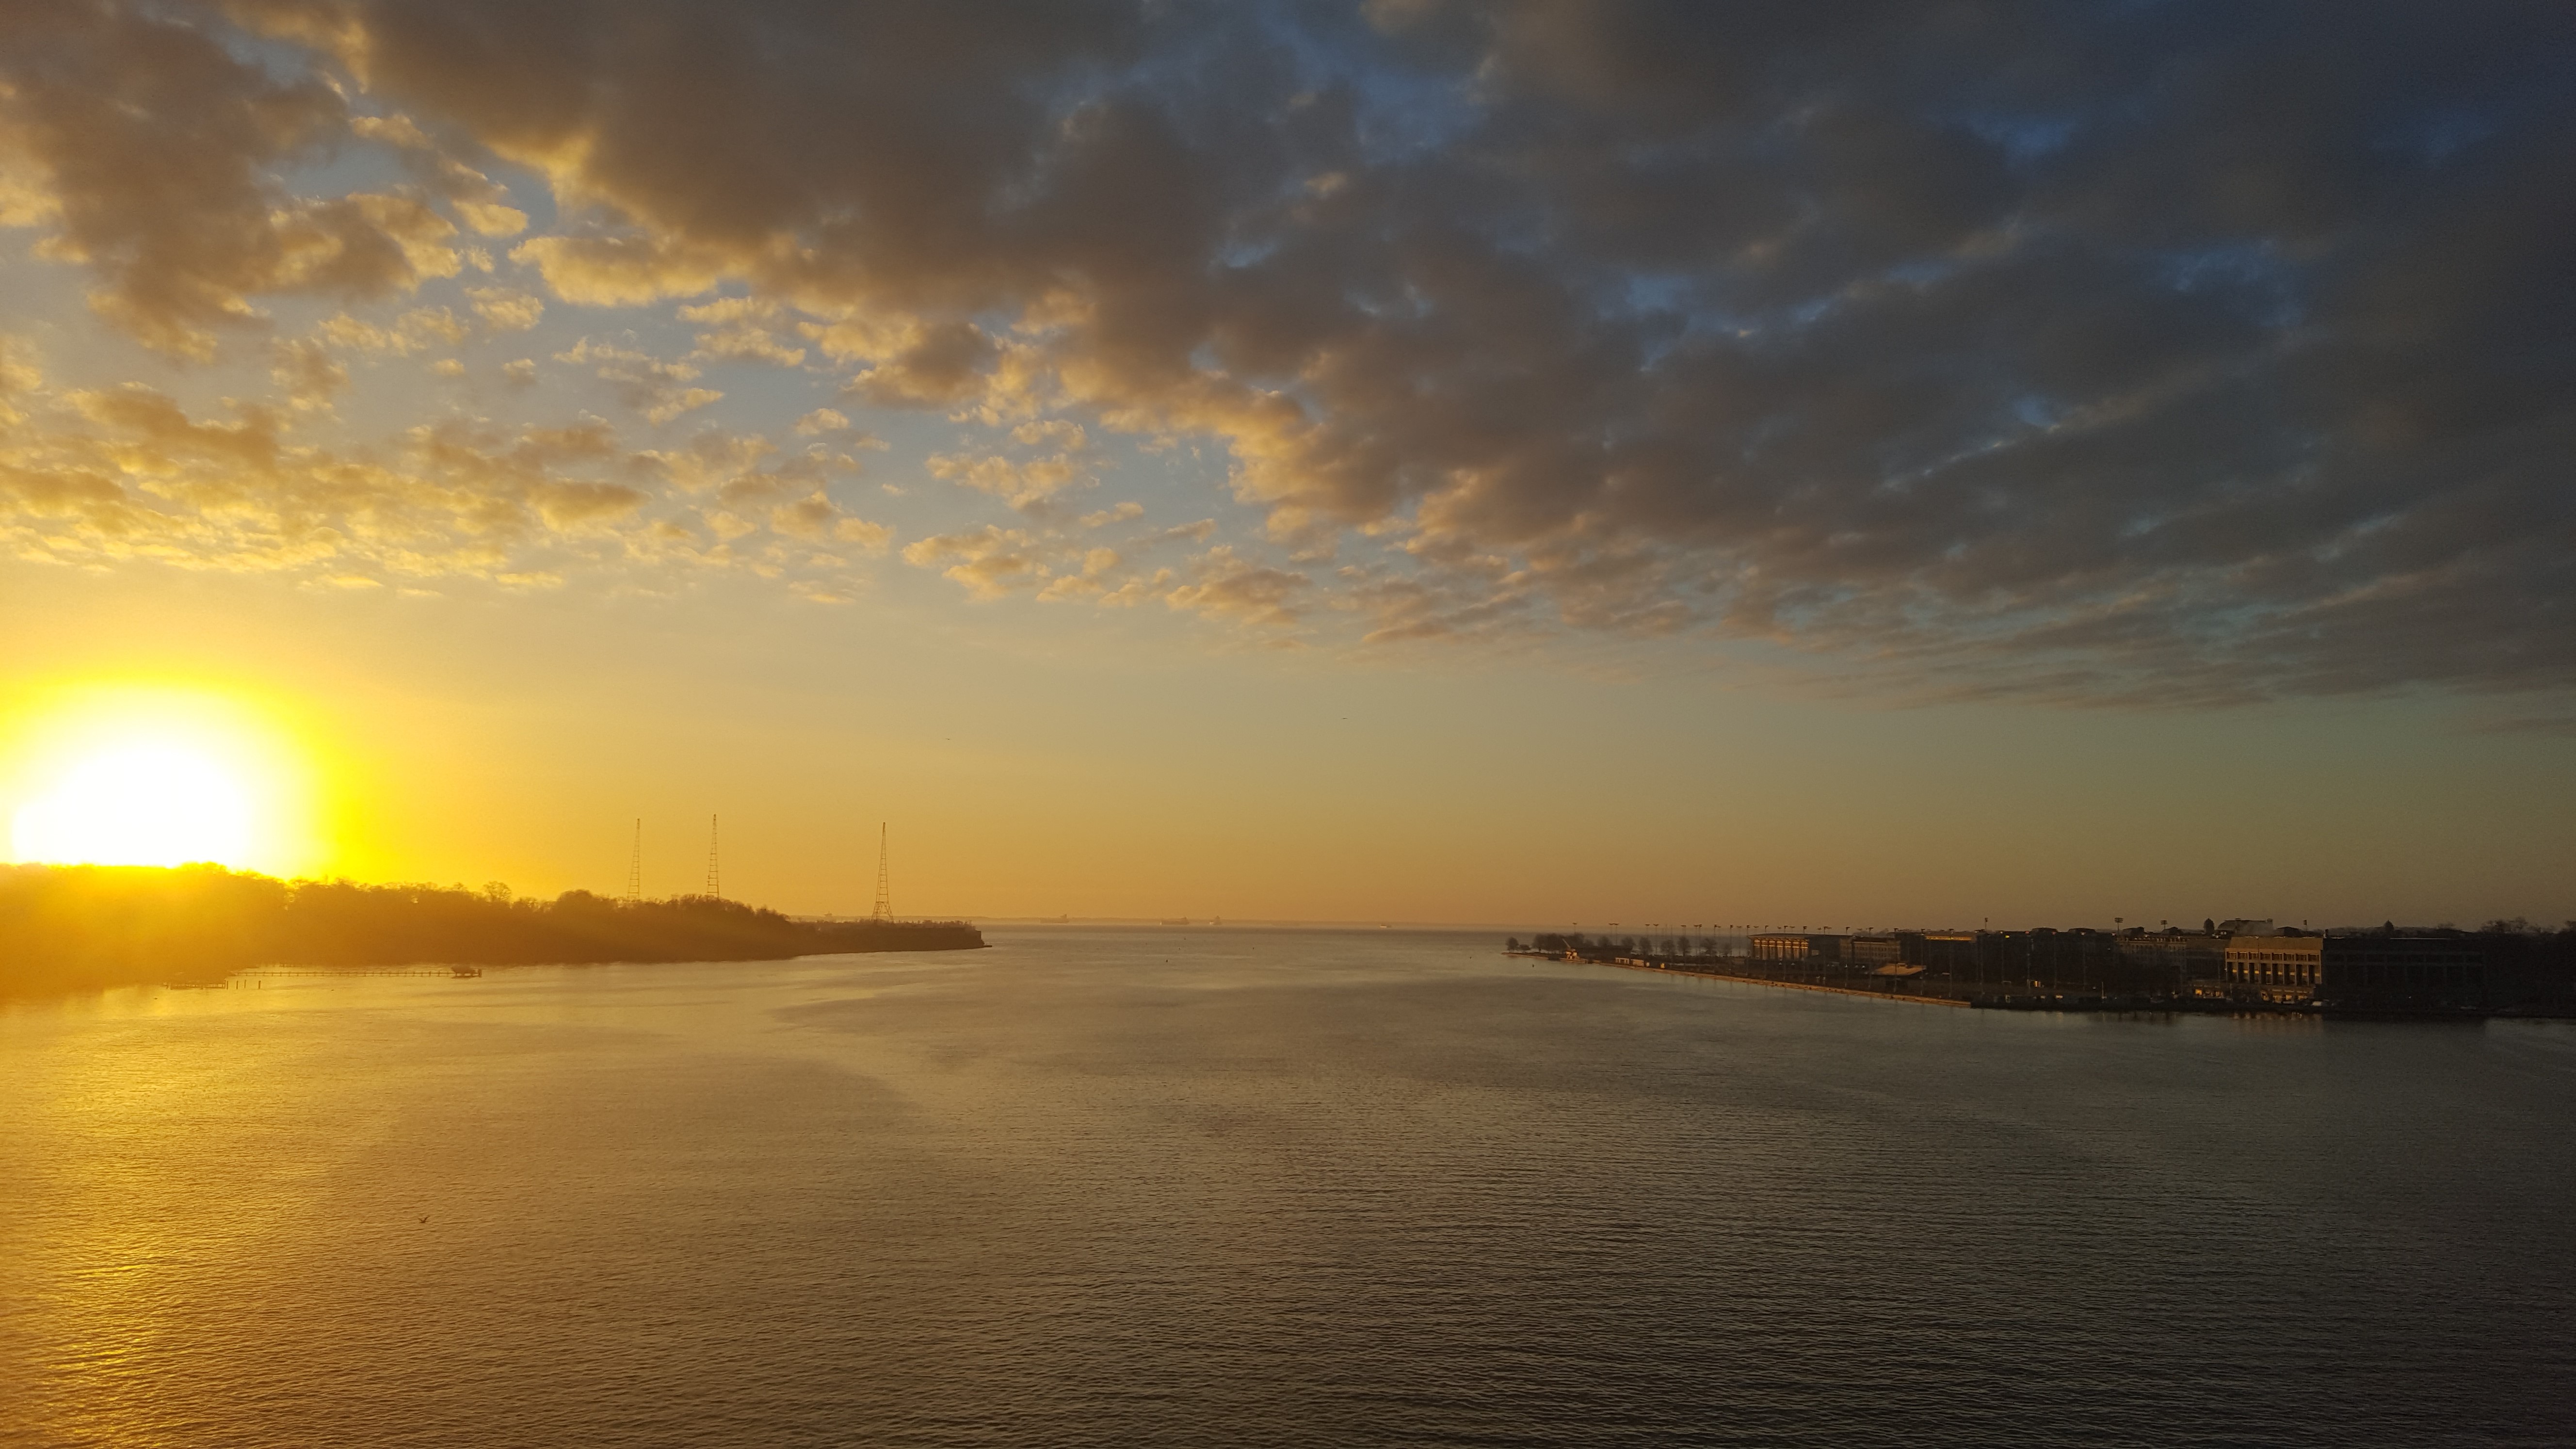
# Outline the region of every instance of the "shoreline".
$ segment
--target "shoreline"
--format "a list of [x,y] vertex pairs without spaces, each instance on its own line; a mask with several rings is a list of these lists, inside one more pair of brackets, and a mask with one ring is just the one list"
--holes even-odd
[[2051,995],[1999,995],[1977,996],[1897,991],[1756,976],[1698,966],[1631,957],[1601,958],[1526,950],[1505,952],[1506,956],[1559,963],[1612,967],[1886,1001],[1985,1010],[2130,1015],[2142,1014],[2239,1016],[2256,1015],[2325,1020],[2424,1023],[2467,1023],[2493,1020],[2576,1021],[2576,1013],[2506,1008],[2464,1008],[2436,1011],[2413,1011],[2334,1007],[2322,1004]]
[[[1961,998],[1926,996],[1813,983],[1774,980],[1714,971],[1618,959],[1607,961],[1584,961],[1579,964],[1606,965],[1627,969],[1767,986],[1844,995],[1874,1000],[1964,1008],[1974,1007],[1975,1003]],[[1505,953],[1524,955],[1536,953]]]

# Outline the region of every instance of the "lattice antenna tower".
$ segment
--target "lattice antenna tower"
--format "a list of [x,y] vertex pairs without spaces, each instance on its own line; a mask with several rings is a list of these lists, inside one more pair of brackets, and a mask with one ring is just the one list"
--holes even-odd
[[641,832],[642,822],[639,817],[635,822],[633,842],[626,888],[625,899],[631,903],[641,901]]
[[711,899],[721,899],[722,894],[720,885],[718,816],[710,814],[710,841],[707,862],[704,894]]
[[871,918],[878,921],[891,920],[890,893],[890,881],[888,865],[886,825],[881,821],[880,832],[880,857],[877,875],[875,898]]

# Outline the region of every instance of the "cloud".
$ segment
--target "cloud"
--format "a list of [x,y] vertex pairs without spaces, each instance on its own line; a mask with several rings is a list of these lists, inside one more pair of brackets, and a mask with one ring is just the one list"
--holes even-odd
[[[283,576],[312,587],[348,589],[390,585],[414,592],[437,580],[473,580],[508,589],[547,589],[610,581],[659,588],[652,571],[740,570],[803,597],[847,599],[864,586],[847,559],[891,552],[894,529],[841,510],[815,483],[822,470],[802,455],[781,458],[765,441],[708,430],[683,450],[632,451],[604,420],[512,428],[450,416],[346,449],[315,442],[306,426],[339,426],[318,410],[233,402],[212,413],[192,412],[169,395],[141,385],[51,393],[19,349],[0,347],[0,558],[81,567],[154,565]],[[329,353],[309,341],[276,349],[281,371],[334,366]],[[829,546],[737,548],[765,518],[778,537]],[[716,539],[712,544],[686,521],[695,516]],[[692,492],[711,506],[686,512]]]
[[872,363],[851,378],[845,390],[864,401],[885,407],[929,407],[956,404],[983,394],[988,380],[983,372],[1001,356],[998,347],[976,326],[960,320],[914,326],[893,342],[871,337],[863,352],[850,336],[848,326],[818,329],[815,335],[836,358],[867,357]]
[[[319,75],[237,58],[199,10],[38,5],[8,50],[0,210],[91,276],[101,313],[164,351],[201,357],[267,293],[396,296],[456,270],[464,182],[427,158],[489,155],[551,190],[560,228],[509,253],[571,306],[689,303],[702,357],[826,367],[855,401],[1030,432],[1034,463],[967,445],[939,455],[944,478],[1033,510],[1085,479],[1052,422],[1164,444],[1202,440],[1300,573],[1211,549],[1157,596],[1224,619],[1353,618],[1385,645],[1549,628],[1785,648],[1913,690],[2054,699],[2195,701],[2430,688],[2502,692],[2576,687],[2576,503],[2563,464],[2576,440],[2576,190],[2576,70],[2558,6],[2348,8],[2326,46],[2298,7],[1602,3],[1415,0],[1359,8],[1132,5],[836,7],[754,0],[685,23],[605,0],[273,0],[240,9],[282,55],[320,52],[382,119],[363,133],[418,160],[411,184],[331,198],[295,195],[276,178],[361,123]],[[1003,593],[1081,571],[1037,531],[984,530],[912,548]],[[667,421],[719,398],[669,361],[593,358],[638,412]]]
[[1051,550],[1029,532],[988,526],[930,537],[906,546],[902,558],[916,566],[941,568],[943,575],[963,585],[976,599],[995,600],[1017,590],[1040,588],[1055,572],[1048,560]]
[[617,462],[613,446],[582,452],[542,433],[486,434],[451,427],[418,429],[375,459],[298,442],[287,411],[242,404],[229,419],[194,417],[158,390],[129,386],[68,394],[59,414],[24,417],[0,432],[0,544],[22,559],[85,565],[143,561],[240,572],[283,572],[325,577],[535,576],[555,571],[555,528],[596,520],[641,500],[635,490],[562,476],[567,465]]
[[721,399],[724,395],[719,391],[703,388],[687,388],[674,391],[656,391],[651,394],[651,404],[639,408],[648,419],[658,424],[667,422],[684,413]]
[[661,361],[636,350],[595,343],[586,337],[572,348],[554,355],[556,361],[577,365],[597,364],[596,375],[614,385],[622,402],[658,425],[723,398],[723,391],[686,385],[702,374],[692,363]]
[[[1167,541],[1181,541],[1203,544],[1215,533],[1217,526],[1215,519],[1210,518],[1165,528],[1140,540],[1140,545],[1145,546]],[[1121,507],[1134,508],[1136,512],[1125,516],[1137,516],[1143,510],[1131,504]]]
[[23,401],[44,386],[44,374],[33,347],[23,339],[0,333],[0,426],[12,426],[24,421],[25,415],[20,409]]
[[1086,480],[1067,456],[1060,454],[1046,458],[1017,462],[1000,455],[960,455],[932,454],[925,466],[933,477],[1004,499],[1016,508],[1026,509]]
[[835,541],[857,545],[864,553],[881,556],[888,552],[895,532],[890,526],[874,523],[855,516],[843,516],[833,522],[831,536]]
[[1141,516],[1142,507],[1131,502],[1068,522],[1050,520],[1041,509],[1024,527],[981,526],[930,536],[905,547],[901,556],[914,566],[936,569],[984,602],[1024,593],[1044,603],[1088,602],[1102,608],[1124,608],[1160,599],[1170,609],[1217,623],[1262,630],[1277,630],[1298,624],[1317,591],[1312,578],[1262,562],[1227,544],[1206,549],[1182,566],[1139,571],[1132,556],[1171,542],[1203,543],[1215,531],[1212,520],[1151,532],[1134,539],[1125,551],[1081,538],[1080,534]]
[[714,287],[725,275],[721,262],[715,255],[671,248],[650,237],[619,236],[536,237],[512,250],[512,259],[535,267],[558,297],[577,304],[604,307],[624,306],[699,294]]
[[299,410],[329,410],[336,395],[348,387],[350,378],[346,366],[337,361],[320,341],[309,338],[271,343],[272,379],[286,392],[291,406]]
[[792,428],[798,435],[809,436],[848,430],[852,425],[848,417],[834,409],[820,408],[811,411],[799,418]]
[[798,580],[789,585],[790,592],[813,603],[828,605],[844,605],[856,602],[857,594],[848,588],[829,585],[810,580]]
[[351,134],[395,146],[427,189],[447,200],[454,211],[478,234],[489,237],[510,236],[525,230],[528,220],[526,213],[507,204],[509,193],[483,173],[448,156],[408,117],[396,115],[387,117],[357,116],[349,122]]
[[864,552],[880,556],[888,552],[893,534],[891,528],[844,513],[819,489],[804,498],[772,508],[769,525],[776,534],[812,540],[830,539],[858,545]]
[[531,487],[532,501],[547,525],[562,532],[627,518],[644,505],[648,495],[631,486],[598,482],[548,482]]
[[447,307],[406,310],[390,327],[381,327],[344,311],[324,320],[317,329],[315,338],[330,345],[357,352],[405,356],[441,345],[453,346],[465,340],[470,328]]
[[737,326],[698,334],[693,355],[719,361],[758,362],[789,368],[800,366],[807,355],[804,349],[785,345],[772,333],[756,327]]
[[41,229],[40,254],[87,267],[96,282],[89,299],[98,314],[152,348],[181,357],[209,358],[223,329],[257,325],[262,294],[311,293],[357,298],[409,291],[425,278],[455,275],[461,261],[449,242],[456,228],[414,191],[401,189],[316,198],[293,195],[275,177],[281,166],[316,154],[347,130],[349,119],[340,95],[318,75],[277,76],[229,49],[200,17],[142,8],[67,0],[13,11],[8,45],[0,48],[0,175],[6,175],[0,221]]
[[783,367],[798,367],[806,357],[805,349],[786,345],[770,328],[784,316],[784,309],[771,299],[736,297],[678,309],[681,319],[708,327],[697,334],[695,355],[715,360],[764,362]]
[[701,430],[680,447],[648,454],[672,481],[686,493],[717,491],[742,496],[747,485],[765,477],[759,465],[778,454],[779,447],[758,434],[730,434],[714,427]]
[[1108,591],[1104,581],[1114,576],[1125,563],[1118,551],[1104,547],[1096,547],[1085,551],[1079,573],[1066,573],[1053,580],[1036,595],[1039,601],[1046,602],[1099,598]]
[[1313,584],[1306,576],[1256,563],[1240,556],[1232,546],[1220,545],[1191,561],[1190,580],[1161,595],[1168,606],[1213,617],[1269,626],[1292,625],[1297,619],[1296,605]]
[[1047,419],[1024,422],[1013,428],[1011,434],[1013,441],[1028,447],[1050,446],[1065,454],[1081,452],[1088,444],[1087,432],[1080,425],[1063,419]]
[[505,287],[478,287],[466,289],[475,313],[491,332],[500,333],[527,331],[537,326],[543,315],[544,307],[542,300],[527,292]]

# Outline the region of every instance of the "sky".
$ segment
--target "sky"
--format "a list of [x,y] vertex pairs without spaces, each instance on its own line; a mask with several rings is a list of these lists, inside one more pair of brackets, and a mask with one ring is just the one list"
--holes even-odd
[[123,740],[179,740],[254,801],[235,865],[284,873],[621,892],[640,818],[647,894],[701,890],[716,816],[725,895],[799,911],[866,911],[885,821],[899,913],[1823,927],[2576,918],[2576,12],[2561,4],[1967,3],[790,3],[19,0],[0,4],[0,818],[31,818]]

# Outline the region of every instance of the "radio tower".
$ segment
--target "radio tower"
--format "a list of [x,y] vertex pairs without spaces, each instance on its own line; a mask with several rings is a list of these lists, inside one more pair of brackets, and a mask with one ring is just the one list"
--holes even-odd
[[718,845],[718,816],[710,815],[710,844],[708,853],[704,894],[711,899],[721,899]]
[[878,921],[891,920],[890,893],[885,823],[881,821],[880,857],[872,919]]
[[641,818],[635,821],[633,849],[630,858],[630,865],[625,898],[630,903],[641,902]]

